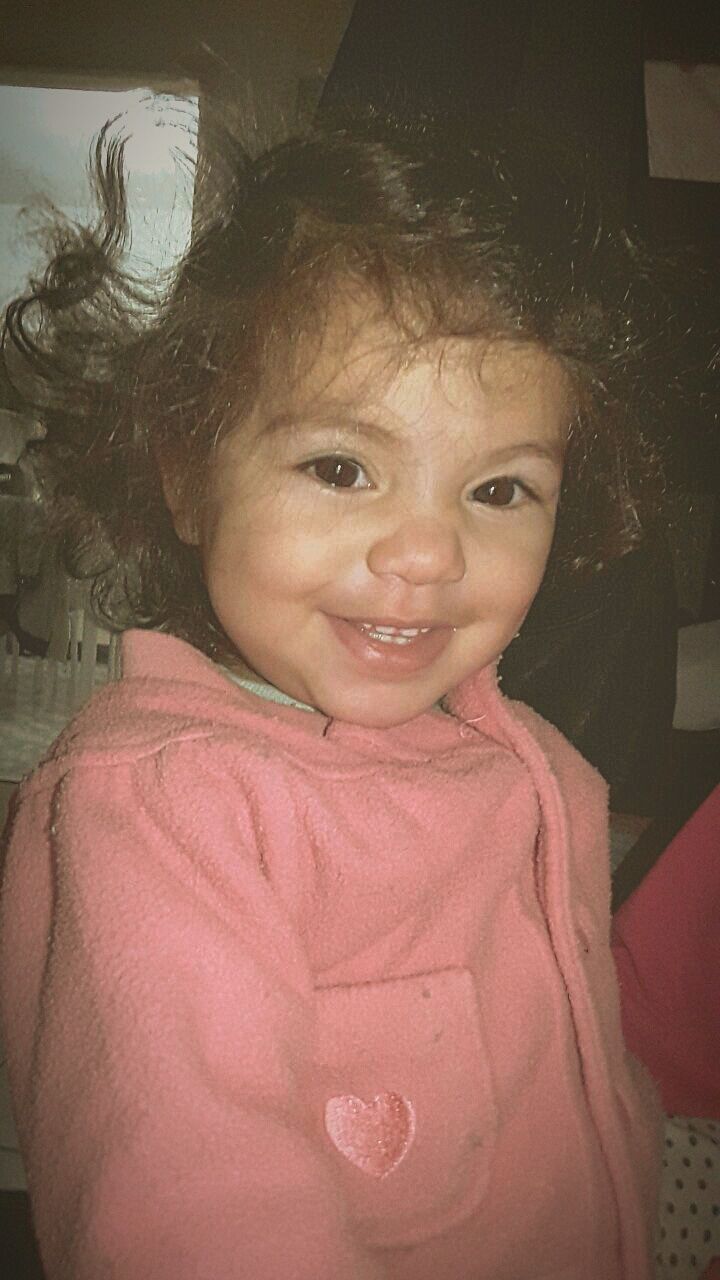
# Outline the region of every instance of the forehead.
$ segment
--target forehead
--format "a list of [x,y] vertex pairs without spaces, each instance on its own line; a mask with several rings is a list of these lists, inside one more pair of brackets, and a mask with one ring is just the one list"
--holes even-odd
[[413,339],[399,326],[371,311],[370,305],[344,303],[333,306],[320,336],[298,341],[291,363],[274,362],[259,396],[260,417],[341,409],[351,414],[413,401],[416,410],[421,411],[421,390],[431,387],[454,407],[476,405],[479,398],[489,410],[542,407],[546,418],[548,409],[566,426],[570,416],[572,397],[569,379],[557,360],[534,344],[489,337]]

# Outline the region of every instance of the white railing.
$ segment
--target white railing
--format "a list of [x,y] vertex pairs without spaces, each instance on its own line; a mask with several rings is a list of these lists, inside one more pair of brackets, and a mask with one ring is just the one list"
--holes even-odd
[[56,632],[46,658],[21,656],[18,641],[13,634],[0,637],[0,780],[18,781],[33,768],[58,734],[97,688],[118,675],[119,661],[119,636],[99,626],[87,608],[73,607],[65,615],[65,641]]

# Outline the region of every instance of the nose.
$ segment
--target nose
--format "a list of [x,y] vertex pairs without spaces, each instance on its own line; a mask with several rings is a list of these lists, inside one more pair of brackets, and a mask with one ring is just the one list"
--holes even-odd
[[374,541],[367,556],[368,568],[377,576],[394,576],[417,586],[443,582],[458,582],[465,576],[466,565],[458,530],[450,523],[436,519],[423,517],[403,522],[391,532]]

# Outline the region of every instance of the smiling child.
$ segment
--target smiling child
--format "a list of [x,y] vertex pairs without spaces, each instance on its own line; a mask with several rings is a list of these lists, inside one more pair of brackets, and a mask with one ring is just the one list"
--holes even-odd
[[95,696],[22,787],[10,831],[2,904],[2,1026],[38,1237],[48,1280],[650,1280],[657,1192],[659,1113],[652,1089],[623,1046],[610,946],[606,786],[552,727],[499,693],[495,664],[522,624],[551,558],[585,571],[635,544],[653,464],[640,419],[643,353],[635,329],[636,250],[626,236],[603,229],[532,147],[519,160],[425,122],[414,128],[376,117],[314,132],[239,163],[227,201],[197,233],[171,292],[138,316],[136,291],[120,270],[122,191],[119,153],[100,149],[107,206],[98,232],[68,243],[35,290],[8,312],[7,361],[42,401],[58,473],[65,545],[75,569],[95,578],[96,600],[124,626],[122,678]]

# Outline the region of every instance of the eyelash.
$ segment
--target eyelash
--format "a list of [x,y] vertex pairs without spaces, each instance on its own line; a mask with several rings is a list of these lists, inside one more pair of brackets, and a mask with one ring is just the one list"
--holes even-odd
[[538,501],[538,494],[526,483],[513,476],[499,476],[492,478],[476,488],[473,492],[476,493],[481,490],[488,490],[495,486],[507,483],[513,487],[514,493],[513,497],[517,498],[517,494],[521,495],[521,499],[497,503],[487,502],[480,505],[494,506],[502,509],[513,508],[519,505],[519,500],[526,499],[532,501]]
[[[349,491],[370,489],[372,484],[362,485],[353,484],[345,485],[334,483],[332,479],[323,478],[317,471],[318,466],[323,463],[333,464],[337,478],[342,467],[350,466],[363,476],[365,472],[361,465],[349,456],[337,454],[319,456],[303,464],[300,469],[303,473],[311,475],[322,485],[328,488]],[[537,501],[539,496],[528,484],[515,477],[501,475],[490,479],[477,486],[473,493],[483,490],[487,491],[505,483],[512,485],[514,492],[510,501],[496,503],[489,501],[478,504],[496,507],[500,509],[508,509],[516,507],[520,503],[515,499],[519,491],[526,500]]]
[[365,485],[341,485],[324,478],[317,474],[317,467],[323,463],[333,464],[337,473],[342,466],[351,466],[364,475],[363,467],[353,459],[344,455],[333,454],[319,456],[303,464],[300,470],[307,474],[311,474],[320,484],[333,489],[344,489],[348,490],[369,488],[371,484]]

